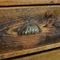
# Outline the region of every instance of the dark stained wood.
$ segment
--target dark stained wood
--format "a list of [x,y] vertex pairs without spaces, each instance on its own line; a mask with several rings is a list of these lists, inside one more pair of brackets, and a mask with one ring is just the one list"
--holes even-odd
[[[0,8],[0,58],[6,58],[11,57],[16,55],[16,53],[12,51],[17,51],[17,55],[18,55],[21,53],[21,56],[25,51],[25,55],[27,51],[29,52],[30,50],[30,53],[34,51],[35,52],[39,50],[38,49],[44,50],[53,48],[60,47],[60,6],[31,6],[33,7],[29,6],[31,7],[11,7],[5,8],[7,7],[3,8]],[[18,32],[18,29],[22,29],[25,25],[23,24],[26,24],[27,21],[32,21],[33,23],[31,24],[36,24],[39,28],[41,31],[37,33],[31,34],[33,33],[29,34],[25,35],[25,34],[20,35],[16,32]],[[36,47],[37,49],[35,51],[34,50]],[[20,53],[18,54],[18,51],[20,51]],[[21,30],[20,32],[22,32]]]

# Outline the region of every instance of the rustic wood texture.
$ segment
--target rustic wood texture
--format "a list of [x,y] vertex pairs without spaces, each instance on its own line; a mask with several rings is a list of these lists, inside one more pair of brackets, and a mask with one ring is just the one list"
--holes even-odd
[[[31,49],[28,49],[20,51],[11,51],[6,53],[0,54],[0,59],[4,59],[11,58],[18,56],[29,54],[37,52],[39,52],[50,49],[56,48],[60,47],[60,43],[56,43],[54,44],[46,45],[44,46]],[[60,54],[60,53],[59,52],[59,54]],[[29,58],[29,57],[28,56],[28,58]],[[23,59],[24,59],[24,58],[23,57]],[[32,57],[32,59],[33,59],[33,58]]]
[[36,4],[55,4],[60,3],[60,0],[0,0],[0,6],[4,6],[13,5],[23,5]]
[[[22,53],[20,52],[18,55],[21,53],[21,56],[25,52],[25,50],[27,50],[26,52],[28,53],[27,51],[31,51],[26,49],[33,49],[33,48],[42,47],[39,49],[44,50],[44,49],[51,49],[52,47],[55,48],[55,47],[60,47],[60,6],[32,6],[32,7],[30,6],[30,7],[8,7],[7,9],[5,6],[4,8],[0,8],[0,56],[1,56],[1,58],[8,58],[8,57],[11,57],[15,55],[15,53],[14,53],[12,55],[10,53],[14,51],[22,51]],[[18,35],[18,33],[17,33],[18,31],[17,29],[21,29],[22,28],[22,26],[25,26],[24,24],[26,24],[27,21],[32,21],[34,25],[34,23],[39,26],[39,28],[42,30],[39,33],[35,33],[35,34],[27,34],[26,36],[24,33],[23,35]],[[57,43],[57,45],[51,45],[51,44],[56,44]],[[48,47],[50,45],[52,46],[50,48]],[[44,46],[48,45],[47,47],[43,47]],[[24,51],[23,50],[24,50]],[[34,51],[34,50],[33,50]],[[37,50],[36,50],[37,51]],[[32,52],[32,51],[31,52]],[[5,57],[6,56],[6,57]]]

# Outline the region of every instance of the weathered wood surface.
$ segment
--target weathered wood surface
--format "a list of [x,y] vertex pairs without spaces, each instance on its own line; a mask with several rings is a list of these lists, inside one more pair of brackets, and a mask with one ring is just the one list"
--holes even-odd
[[0,6],[4,6],[13,5],[24,5],[37,4],[55,4],[60,3],[60,0],[0,0]]
[[[18,55],[18,52],[17,52],[18,56],[21,52],[21,56],[24,52],[26,53],[28,51],[33,52],[29,50],[26,49],[32,49],[33,49],[34,52],[34,49],[32,48],[37,48],[37,47],[41,49],[42,50],[47,49],[51,49],[53,46],[53,48],[60,47],[60,5],[58,6],[34,6],[30,7],[32,6],[28,7],[11,7],[5,8],[7,7],[1,8],[0,9],[0,54],[1,58],[5,58],[15,56],[16,53],[15,52],[13,53],[11,52],[15,51],[21,51]],[[35,25],[39,26],[39,29],[42,30],[37,33],[36,32],[32,34],[30,31],[30,34],[25,34],[25,33],[21,35],[17,33],[19,32],[19,33],[25,30],[23,29],[22,31],[21,28],[22,28],[27,25],[23,25],[26,24],[27,21],[32,21],[27,23],[29,23],[33,22],[32,25],[33,25],[37,24]],[[47,46],[51,46],[50,48]],[[39,49],[35,50],[38,51],[38,50]],[[42,47],[45,46],[47,47]],[[54,45],[51,45],[52,44]],[[10,54],[11,53],[13,54]]]
[[[52,49],[60,47],[60,43],[56,43],[54,44],[46,45],[44,46],[31,49],[28,49],[19,51],[17,50],[18,51],[13,51],[1,54],[0,55],[0,59],[6,59],[15,57],[24,55],[33,53],[38,52],[40,52],[46,50]],[[60,52],[59,53],[60,55]],[[44,57],[44,56],[43,55],[43,57]],[[29,57],[28,56],[28,58],[29,58]],[[19,58],[18,57],[18,59],[19,59]],[[24,59],[24,58],[23,57],[23,59]],[[32,59],[33,59],[33,58],[32,57]]]

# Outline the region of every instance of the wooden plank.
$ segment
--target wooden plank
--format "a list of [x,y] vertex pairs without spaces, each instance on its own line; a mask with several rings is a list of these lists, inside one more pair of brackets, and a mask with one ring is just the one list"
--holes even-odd
[[[20,55],[21,52],[21,55],[25,54],[29,53],[27,54],[34,52],[40,51],[49,49],[53,48],[60,47],[60,4],[59,6],[55,5],[57,6],[34,6],[30,7],[32,6],[26,7],[8,7],[10,8],[5,7],[1,7],[0,10],[0,59],[12,57],[18,55]],[[28,34],[25,34],[25,33],[21,35],[22,34],[18,34],[19,31],[19,33],[25,31],[27,31],[22,28],[27,26],[30,26],[30,28],[32,26],[36,27],[34,26],[38,27],[39,31],[37,34],[36,31],[33,33],[29,32],[31,33],[28,32]],[[31,23],[32,24],[31,26],[29,24]],[[35,28],[34,29],[35,31]],[[36,51],[35,50],[36,48]]]
[[11,59],[14,60],[34,60],[32,59],[37,60],[60,60],[60,49],[56,49],[58,50],[54,50],[49,52],[45,52],[40,54],[41,53],[33,55],[21,58]]
[[31,49],[24,50],[20,51],[15,51],[7,53],[1,54],[0,55],[0,59],[3,59],[10,58],[23,55],[33,53],[42,51],[55,48],[60,47],[60,43],[56,43],[54,44],[46,45],[44,46]]
[[60,0],[0,0],[0,6],[4,6],[13,5],[24,5],[37,4],[55,4],[60,3]]

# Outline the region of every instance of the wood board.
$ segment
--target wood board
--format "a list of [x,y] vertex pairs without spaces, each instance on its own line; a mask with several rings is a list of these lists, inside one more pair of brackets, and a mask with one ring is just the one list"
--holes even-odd
[[4,6],[15,5],[31,5],[34,4],[32,5],[37,4],[59,4],[60,2],[60,0],[0,0],[0,6]]
[[[30,6],[28,7],[11,7],[7,8],[7,7],[2,8],[1,6],[0,11],[0,59],[2,59],[12,57],[17,55],[21,55],[28,54],[34,52],[41,51],[54,48],[59,47],[60,47],[60,24],[59,26],[60,22],[60,18],[59,20],[60,16],[60,11],[59,13],[60,9],[60,6],[32,6],[32,7]],[[39,28],[41,30],[37,33],[24,34],[20,35],[16,32],[18,32],[18,29],[20,29],[24,27],[27,21],[31,21],[34,23],[32,23],[35,27],[35,23]],[[23,31],[24,30],[20,31],[23,32]]]

